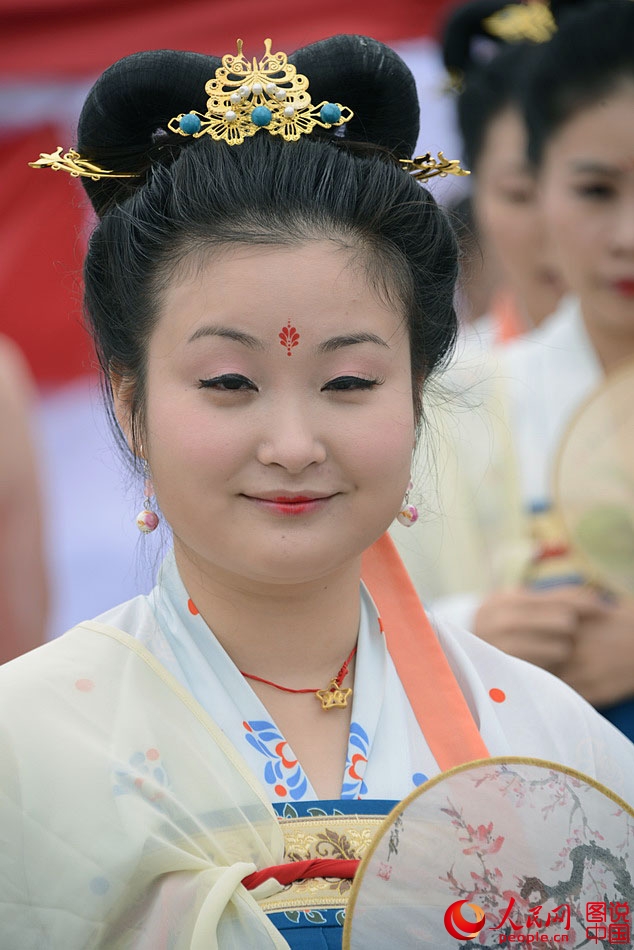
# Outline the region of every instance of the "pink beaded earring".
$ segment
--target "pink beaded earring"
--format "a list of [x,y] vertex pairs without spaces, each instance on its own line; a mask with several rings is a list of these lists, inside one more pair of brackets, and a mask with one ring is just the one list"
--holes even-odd
[[145,479],[144,483],[145,499],[145,508],[136,516],[136,524],[139,530],[146,534],[153,532],[158,527],[159,521],[159,516],[151,507],[151,499],[154,493],[153,485],[149,473],[147,462],[144,462]]
[[411,527],[418,520],[419,514],[416,505],[409,503],[409,498],[410,492],[413,488],[413,483],[410,481],[405,495],[402,508],[397,515],[396,519],[398,522],[406,527]]

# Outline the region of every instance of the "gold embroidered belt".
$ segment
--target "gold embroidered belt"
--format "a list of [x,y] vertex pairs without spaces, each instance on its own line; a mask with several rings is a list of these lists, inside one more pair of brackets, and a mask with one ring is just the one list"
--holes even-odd
[[[266,914],[308,908],[341,908],[346,906],[353,876],[360,861],[368,849],[375,834],[385,819],[385,815],[343,815],[290,818],[279,818],[285,841],[285,864],[277,874],[278,868],[269,868],[250,876],[255,879],[259,874],[275,878],[286,885],[284,890],[259,903]],[[262,882],[257,879],[252,887]]]

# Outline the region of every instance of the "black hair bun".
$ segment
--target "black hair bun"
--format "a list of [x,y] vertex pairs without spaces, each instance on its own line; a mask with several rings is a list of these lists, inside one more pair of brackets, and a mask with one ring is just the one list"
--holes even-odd
[[119,60],[105,71],[90,90],[79,117],[77,141],[80,154],[103,168],[135,174],[139,178],[94,180],[82,177],[82,183],[97,213],[101,215],[117,200],[134,192],[158,153],[169,159],[178,149],[165,149],[166,144],[180,138],[167,132],[167,124],[173,116],[193,109],[205,112],[207,97],[204,86],[222,63],[217,57],[183,51],[155,50],[136,53]]
[[451,12],[444,25],[442,33],[442,52],[445,68],[450,72],[466,73],[473,67],[480,64],[475,52],[475,39],[484,38],[498,46],[503,45],[504,41],[498,37],[493,37],[484,26],[485,20],[509,5],[510,0],[472,0],[473,1],[460,5]]
[[[167,162],[194,141],[167,131],[168,122],[176,115],[193,110],[206,113],[208,97],[204,87],[222,64],[221,58],[197,53],[169,50],[139,52],[121,59],[103,73],[89,92],[78,122],[78,150],[83,157],[105,168],[135,174],[134,178],[81,179],[97,213],[102,214],[117,200],[136,190],[154,161]],[[388,148],[398,157],[411,157],[417,141],[419,125],[419,107],[414,78],[404,61],[390,48],[371,38],[355,35],[340,35],[306,46],[289,56],[289,60],[309,81],[309,91],[313,103],[337,101],[353,110],[354,118],[344,126],[328,131],[328,135]]]
[[222,63],[219,58],[197,53],[168,50],[155,50],[133,54],[120,60],[106,70],[90,90],[79,119],[78,128],[78,148],[82,155],[96,148],[128,149],[137,151],[152,145],[152,136],[157,129],[166,128],[168,122],[174,115],[194,109],[205,112],[207,97],[205,85]]
[[[522,7],[521,0],[470,0],[453,9],[446,21],[442,33],[442,51],[445,68],[451,73],[466,74],[472,69],[487,63],[491,57],[491,50],[514,47],[521,43],[534,45],[528,38],[513,40],[507,40],[493,33],[487,26],[486,20],[495,14],[515,5]],[[610,3],[610,0],[551,0],[547,5],[557,26],[566,19],[568,14],[590,4],[598,2]],[[477,39],[487,41],[483,51],[477,44]],[[538,5],[541,0],[534,0]]]
[[396,52],[377,40],[362,35],[342,34],[309,45],[294,52],[289,58],[299,71],[308,77],[312,102],[337,101],[354,111],[354,118],[344,126],[344,137],[349,140],[374,144],[389,149],[399,158],[411,158],[418,138],[420,111],[415,81],[410,69]]

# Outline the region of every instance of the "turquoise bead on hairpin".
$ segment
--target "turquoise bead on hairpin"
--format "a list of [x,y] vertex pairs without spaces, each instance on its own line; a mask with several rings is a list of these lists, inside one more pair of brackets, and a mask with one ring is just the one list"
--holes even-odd
[[259,127],[264,127],[269,125],[272,119],[272,113],[270,109],[265,106],[257,106],[252,110],[250,117],[252,122]]
[[329,102],[324,104],[320,110],[320,117],[323,122],[333,124],[338,122],[341,117],[341,111],[338,105]]
[[195,115],[191,113],[183,115],[179,121],[179,127],[184,134],[194,134],[200,130],[201,126],[201,120]]

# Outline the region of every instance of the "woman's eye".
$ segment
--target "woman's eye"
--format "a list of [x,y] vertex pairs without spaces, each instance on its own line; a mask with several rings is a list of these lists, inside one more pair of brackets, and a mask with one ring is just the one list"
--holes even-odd
[[225,374],[220,376],[208,379],[199,379],[199,387],[213,389],[217,391],[257,391],[257,388],[253,382],[247,378],[239,374]]
[[382,381],[378,379],[373,379],[351,376],[342,376],[331,381],[323,387],[322,391],[338,391],[367,390],[381,384]]
[[609,185],[597,183],[577,186],[576,191],[579,196],[583,198],[587,198],[597,200],[605,200],[612,197],[613,193],[613,189]]

